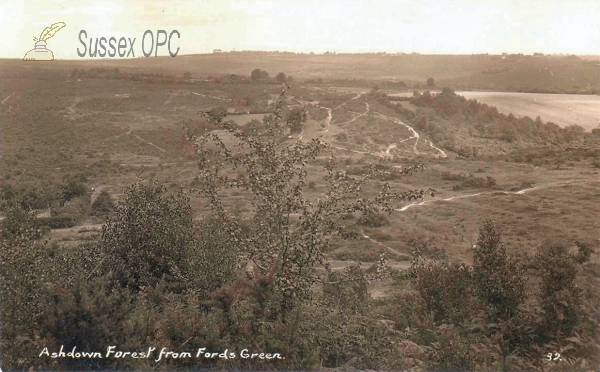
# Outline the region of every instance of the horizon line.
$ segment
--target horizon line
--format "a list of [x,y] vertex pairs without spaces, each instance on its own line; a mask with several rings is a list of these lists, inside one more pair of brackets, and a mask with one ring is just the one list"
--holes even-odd
[[[212,55],[246,53],[292,54],[295,55],[320,56],[355,55],[378,55],[401,56],[497,56],[511,56],[534,57],[544,56],[563,57],[600,57],[600,54],[585,54],[563,53],[546,53],[536,52],[529,54],[520,52],[518,53],[510,53],[506,52],[498,53],[459,53],[455,54],[441,53],[403,52],[390,52],[382,51],[360,52],[339,52],[335,51],[329,52],[300,52],[281,50],[224,50],[216,49],[211,52],[206,52],[176,55],[178,56],[174,57],[166,55],[162,56],[150,57],[141,56],[137,57],[91,57],[69,58],[54,58],[54,60],[63,61],[113,61],[136,60],[150,58],[158,58],[162,57],[167,58],[186,57]],[[23,60],[23,57],[0,57],[0,60]]]

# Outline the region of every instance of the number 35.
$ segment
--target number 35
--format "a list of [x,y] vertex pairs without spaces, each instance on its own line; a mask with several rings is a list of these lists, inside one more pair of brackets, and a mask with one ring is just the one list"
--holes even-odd
[[546,355],[546,359],[549,361],[558,361],[560,358],[560,354],[555,352],[553,353],[547,353]]

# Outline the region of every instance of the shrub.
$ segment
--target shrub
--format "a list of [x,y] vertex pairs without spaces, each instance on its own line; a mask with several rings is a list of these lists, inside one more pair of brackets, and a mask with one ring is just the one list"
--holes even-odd
[[188,273],[189,265],[186,255],[194,244],[194,231],[189,198],[180,190],[174,195],[169,195],[161,182],[155,181],[149,184],[136,183],[127,189],[125,200],[118,205],[114,213],[110,215],[103,229],[102,238],[102,246],[111,258],[108,263],[113,271],[118,274],[121,286],[136,292],[145,287],[154,287],[165,276],[169,281],[170,290],[178,286]]
[[534,182],[525,180],[521,182],[520,187],[522,189],[527,189],[532,187]]
[[437,245],[431,237],[425,237],[417,236],[415,237],[411,237],[406,241],[406,245],[412,249],[414,253],[422,257],[426,257],[434,259],[443,260],[447,257],[446,249]]
[[96,199],[92,205],[92,216],[102,216],[106,215],[110,213],[115,209],[115,205],[110,195],[106,189],[103,189]]
[[372,233],[371,234],[371,238],[378,241],[389,241],[393,239],[394,238],[390,235],[386,233],[377,230]]
[[384,213],[380,211],[381,212],[373,213],[373,212],[363,215],[358,219],[357,224],[369,227],[376,228],[384,226],[390,225],[389,219],[387,217]]
[[458,174],[454,174],[449,172],[442,172],[442,179],[447,180],[460,180],[463,182],[459,185],[455,185],[452,190],[461,190],[467,188],[492,188],[497,185],[496,181],[493,177],[489,176],[485,178],[475,176],[471,174],[468,176],[466,176],[462,173]]
[[493,319],[499,318],[504,319],[509,319],[515,315],[524,298],[524,274],[522,269],[518,268],[515,261],[508,258],[506,254],[506,249],[501,241],[501,232],[497,230],[491,220],[485,220],[473,253],[474,287],[476,297],[488,305],[488,315]]
[[560,243],[547,242],[539,247],[535,257],[538,264],[538,272],[541,279],[540,288],[541,302],[544,313],[543,329],[546,337],[556,340],[565,335],[572,334],[576,325],[580,323],[582,314],[581,303],[582,289],[575,284],[578,270],[578,261],[583,262],[587,259],[587,255],[592,253],[587,245],[579,243],[579,254],[575,255],[569,252],[568,248]]
[[337,141],[342,142],[347,142],[348,140],[347,134],[344,132],[339,134],[335,137]]
[[75,217],[78,223],[85,218],[89,213],[91,208],[90,205],[90,195],[88,194],[86,195],[77,197],[68,202],[62,207],[56,209],[57,215],[64,216],[70,216]]
[[444,180],[453,180],[451,181],[461,180],[467,177],[462,173],[452,173],[447,171],[443,171],[441,177]]
[[84,196],[90,193],[84,182],[87,182],[85,175],[81,174],[77,174],[79,175],[72,176],[65,181],[62,187],[64,200],[68,201],[76,197]]
[[189,186],[193,188],[195,188],[201,185],[198,175],[197,177],[196,175],[192,181],[191,181]]
[[55,229],[71,228],[77,225],[78,221],[77,217],[70,215],[63,215],[61,216],[42,217],[36,219],[36,226],[46,226]]

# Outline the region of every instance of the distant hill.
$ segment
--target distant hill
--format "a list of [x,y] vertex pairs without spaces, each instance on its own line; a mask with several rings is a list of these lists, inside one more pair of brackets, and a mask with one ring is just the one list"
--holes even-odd
[[[481,90],[531,92],[600,94],[600,61],[591,57],[528,55],[515,54],[509,55],[431,55],[409,54],[339,54],[317,55],[269,52],[226,52],[220,53],[193,55],[182,55],[175,57],[157,57],[130,59],[76,60],[56,60],[49,68],[106,67],[124,70],[142,69],[146,71],[179,74],[188,71],[195,77],[214,75],[235,74],[247,76],[256,68],[267,71],[272,77],[281,72],[300,80],[322,79],[324,83],[342,79],[358,79],[406,81],[411,88],[420,83],[425,87],[425,81],[432,76],[438,87],[448,86],[456,90]],[[19,60],[0,60],[0,65],[6,63],[24,63]]]

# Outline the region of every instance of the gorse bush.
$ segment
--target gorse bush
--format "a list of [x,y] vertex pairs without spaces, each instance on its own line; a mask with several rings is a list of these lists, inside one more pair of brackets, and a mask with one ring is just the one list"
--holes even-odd
[[102,232],[102,249],[107,253],[109,260],[108,266],[118,274],[121,285],[136,293],[146,287],[154,287],[163,277],[174,286],[178,286],[187,279],[190,274],[189,258],[194,242],[194,230],[189,199],[181,191],[174,195],[167,195],[165,187],[158,181],[148,184],[136,184],[127,188],[125,200],[117,206],[116,212],[107,219]]

